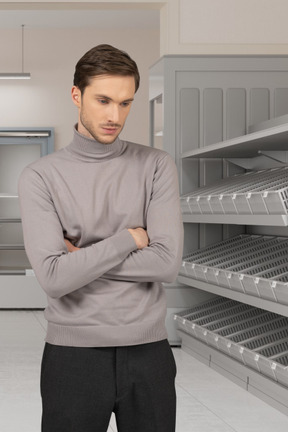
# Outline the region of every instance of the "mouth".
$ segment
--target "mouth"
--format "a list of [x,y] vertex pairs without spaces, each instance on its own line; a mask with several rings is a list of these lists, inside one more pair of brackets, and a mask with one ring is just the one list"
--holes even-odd
[[104,133],[109,135],[113,135],[118,132],[119,128],[120,128],[119,126],[115,127],[109,127],[103,126],[102,129]]
[[117,129],[115,128],[109,129],[111,128],[107,129],[109,128],[103,128],[104,133],[113,135],[114,134],[116,133]]

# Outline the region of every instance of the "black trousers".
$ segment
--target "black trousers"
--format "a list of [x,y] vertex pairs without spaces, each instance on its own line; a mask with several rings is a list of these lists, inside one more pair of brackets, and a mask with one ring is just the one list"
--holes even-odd
[[42,432],[106,432],[108,428],[111,414],[115,412],[118,432],[175,432],[176,403],[175,384],[176,367],[172,351],[167,340],[143,345],[111,348],[89,348],[67,347],[46,344],[43,354],[41,376],[41,390],[43,410],[42,419]]

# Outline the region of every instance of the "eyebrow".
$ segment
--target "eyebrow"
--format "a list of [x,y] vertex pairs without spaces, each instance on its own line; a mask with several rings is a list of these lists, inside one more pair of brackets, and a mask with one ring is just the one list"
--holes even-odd
[[[99,94],[96,94],[95,97],[98,98],[107,99],[105,100],[113,101],[113,99],[107,96]],[[134,101],[134,98],[131,98],[124,100],[119,103],[127,102],[131,102]]]

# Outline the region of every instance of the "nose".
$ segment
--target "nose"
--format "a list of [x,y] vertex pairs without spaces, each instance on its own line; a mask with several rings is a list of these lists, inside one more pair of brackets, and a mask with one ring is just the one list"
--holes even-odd
[[108,121],[112,123],[118,123],[119,121],[119,106],[115,104],[110,104],[109,109],[108,117]]

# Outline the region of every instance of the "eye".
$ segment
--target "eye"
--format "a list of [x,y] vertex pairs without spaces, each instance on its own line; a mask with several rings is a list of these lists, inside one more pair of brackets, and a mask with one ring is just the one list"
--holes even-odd
[[123,107],[127,107],[132,103],[130,102],[122,102],[121,105]]
[[98,99],[98,101],[99,103],[104,105],[109,103],[108,100],[104,99]]

